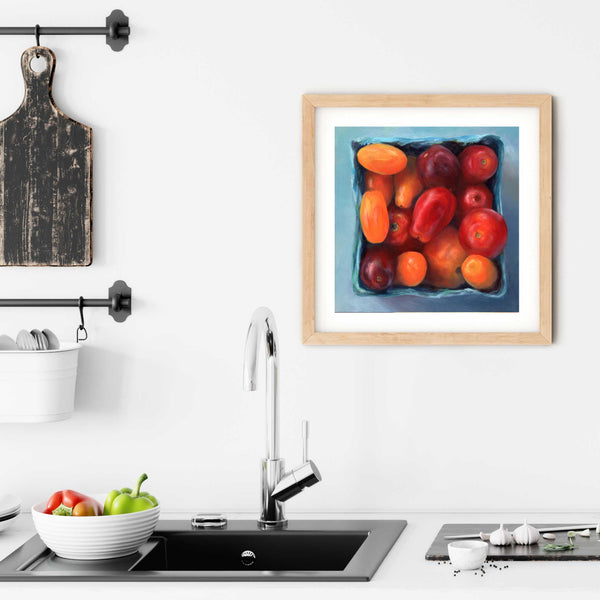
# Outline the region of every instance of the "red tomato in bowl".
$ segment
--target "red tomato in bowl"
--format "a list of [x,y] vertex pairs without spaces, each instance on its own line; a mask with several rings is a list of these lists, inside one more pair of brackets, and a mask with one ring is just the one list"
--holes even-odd
[[460,242],[464,249],[470,254],[476,254],[489,258],[493,258],[499,255],[504,249],[507,239],[508,232],[506,223],[504,219],[500,214],[489,208],[483,208],[470,210],[464,217],[460,226],[459,233]]

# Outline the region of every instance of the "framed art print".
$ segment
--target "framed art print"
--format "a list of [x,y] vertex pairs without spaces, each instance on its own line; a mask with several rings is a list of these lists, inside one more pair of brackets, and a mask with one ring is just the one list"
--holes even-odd
[[303,99],[303,338],[304,344],[550,344],[552,340],[552,302],[551,95],[426,95],[305,95]]

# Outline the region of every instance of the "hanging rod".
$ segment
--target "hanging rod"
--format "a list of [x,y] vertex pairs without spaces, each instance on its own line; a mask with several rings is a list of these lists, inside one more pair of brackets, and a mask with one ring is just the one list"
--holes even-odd
[[129,18],[120,10],[117,9],[112,11],[110,15],[106,17],[106,25],[103,27],[44,27],[40,26],[26,27],[0,27],[0,35],[82,35],[105,35],[107,43],[113,51],[120,51],[128,44],[130,35]]
[[[108,289],[108,297],[104,299],[96,299],[84,298],[82,303],[83,307],[108,307],[108,313],[116,322],[123,322],[131,315],[132,309],[132,290],[124,281],[118,280]],[[0,307],[79,307],[80,303],[79,297],[75,299],[0,299]]]

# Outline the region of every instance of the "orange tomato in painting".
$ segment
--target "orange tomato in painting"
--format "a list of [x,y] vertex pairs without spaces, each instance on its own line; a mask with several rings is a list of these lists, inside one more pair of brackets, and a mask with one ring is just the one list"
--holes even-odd
[[448,226],[429,242],[424,247],[423,253],[428,263],[427,281],[434,287],[456,289],[465,283],[461,270],[461,266],[467,255],[460,242],[458,232],[454,226]]
[[416,157],[408,157],[406,168],[394,176],[395,204],[401,208],[411,208],[415,199],[423,190],[423,185],[417,172],[416,163]]
[[357,160],[367,170],[383,175],[393,175],[403,170],[407,164],[407,158],[404,152],[398,148],[389,144],[375,143],[360,148],[357,153]]
[[462,264],[461,269],[463,275],[467,283],[472,287],[479,290],[490,290],[495,286],[498,280],[498,269],[492,260],[480,255],[469,255]]
[[365,191],[379,191],[383,194],[387,204],[389,205],[394,195],[394,183],[392,175],[383,175],[369,171],[366,171],[364,176],[365,184]]
[[410,251],[402,253],[398,256],[394,280],[394,284],[412,287],[419,285],[425,278],[427,270],[427,262],[424,256],[418,252]]
[[362,230],[367,240],[372,243],[380,243],[384,241],[389,231],[389,219],[388,215],[387,204],[383,195],[380,191],[368,191],[363,194],[360,209],[360,219]]

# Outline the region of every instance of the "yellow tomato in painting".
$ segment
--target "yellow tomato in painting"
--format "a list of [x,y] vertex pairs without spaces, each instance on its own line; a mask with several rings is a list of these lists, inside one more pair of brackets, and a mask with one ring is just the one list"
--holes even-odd
[[367,240],[372,243],[381,243],[386,239],[389,228],[389,220],[387,206],[384,196],[380,191],[368,191],[363,194],[360,209],[360,218],[362,230]]
[[364,177],[365,187],[365,191],[379,191],[383,194],[387,204],[389,205],[394,195],[394,183],[393,176],[389,175],[383,175],[369,171],[366,171]]
[[416,161],[416,157],[408,157],[406,168],[394,176],[395,204],[401,208],[410,208],[417,197],[423,190],[423,185],[417,172]]
[[357,153],[357,160],[367,170],[383,175],[393,175],[403,170],[407,164],[407,158],[404,152],[397,147],[387,144],[375,143],[362,147]]

